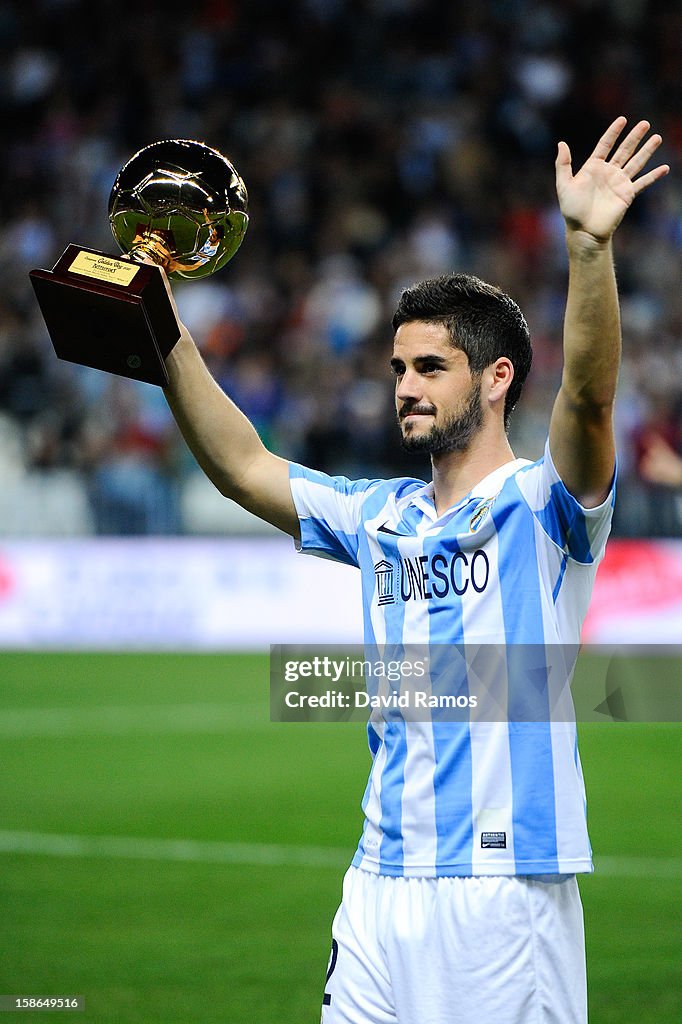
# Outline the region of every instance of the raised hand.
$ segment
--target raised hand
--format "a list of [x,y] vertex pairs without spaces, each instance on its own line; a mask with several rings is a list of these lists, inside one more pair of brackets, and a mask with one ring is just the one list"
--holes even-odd
[[605,242],[611,237],[636,196],[669,172],[669,165],[662,164],[638,177],[662,142],[661,135],[654,134],[644,141],[650,129],[649,121],[640,121],[613,150],[628,120],[622,115],[613,122],[598,142],[592,154],[574,176],[572,171],[570,150],[566,142],[559,142],[556,164],[556,187],[561,211],[569,231],[581,231],[598,242]]

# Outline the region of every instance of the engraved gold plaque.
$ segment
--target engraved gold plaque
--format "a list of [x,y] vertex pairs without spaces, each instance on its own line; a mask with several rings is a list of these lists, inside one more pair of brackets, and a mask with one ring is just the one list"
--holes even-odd
[[124,287],[128,286],[138,272],[139,266],[106,256],[101,256],[86,250],[80,250],[69,268],[70,272],[102,281],[106,281]]

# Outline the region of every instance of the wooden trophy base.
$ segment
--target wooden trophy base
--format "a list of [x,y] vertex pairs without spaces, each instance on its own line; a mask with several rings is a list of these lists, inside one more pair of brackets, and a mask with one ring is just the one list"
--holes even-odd
[[68,246],[51,271],[35,268],[29,275],[56,354],[59,358],[164,387],[169,381],[164,360],[179,338],[180,332],[159,268],[72,244]]

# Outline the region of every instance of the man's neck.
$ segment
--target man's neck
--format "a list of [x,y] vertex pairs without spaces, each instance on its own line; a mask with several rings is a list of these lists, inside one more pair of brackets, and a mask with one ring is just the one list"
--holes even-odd
[[448,452],[432,456],[434,498],[437,514],[441,515],[464,498],[472,489],[478,483],[495,470],[516,458],[505,435],[495,438],[478,436],[469,448],[465,451]]

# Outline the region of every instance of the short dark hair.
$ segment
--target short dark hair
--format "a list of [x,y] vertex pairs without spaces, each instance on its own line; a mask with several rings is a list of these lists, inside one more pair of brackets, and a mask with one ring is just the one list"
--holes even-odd
[[507,429],[511,413],[519,398],[531,365],[532,351],[528,326],[519,306],[502,290],[470,274],[457,273],[421,281],[404,290],[401,295],[392,322],[394,333],[404,323],[418,321],[441,324],[447,328],[453,346],[466,354],[472,371],[479,374],[503,355],[514,365],[514,376],[505,399],[504,424]]

